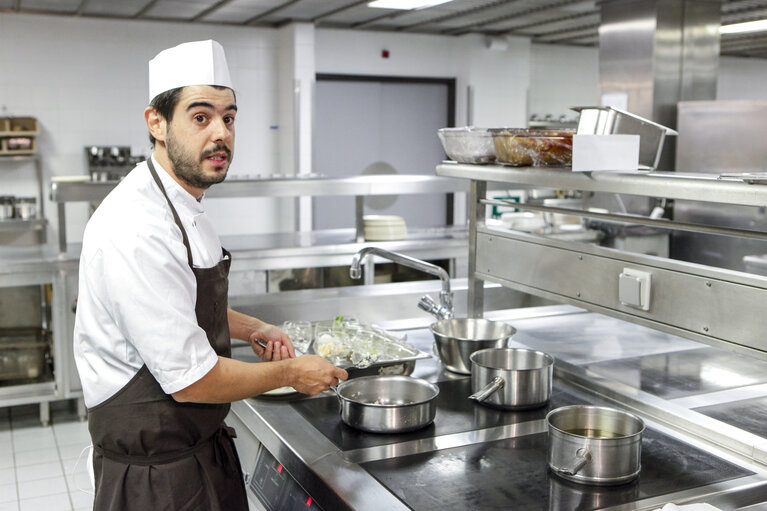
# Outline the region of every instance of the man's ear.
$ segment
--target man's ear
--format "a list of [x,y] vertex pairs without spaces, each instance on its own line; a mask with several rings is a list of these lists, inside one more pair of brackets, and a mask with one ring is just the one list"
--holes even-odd
[[146,123],[150,134],[158,141],[165,142],[166,137],[167,123],[166,119],[154,108],[149,105],[145,110],[144,114]]

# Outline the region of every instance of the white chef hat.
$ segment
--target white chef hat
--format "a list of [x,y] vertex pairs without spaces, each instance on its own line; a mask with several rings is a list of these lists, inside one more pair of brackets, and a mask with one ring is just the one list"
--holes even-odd
[[217,41],[211,40],[184,43],[162,51],[153,59],[149,61],[149,102],[159,94],[180,87],[195,85],[213,85],[233,88],[223,47]]

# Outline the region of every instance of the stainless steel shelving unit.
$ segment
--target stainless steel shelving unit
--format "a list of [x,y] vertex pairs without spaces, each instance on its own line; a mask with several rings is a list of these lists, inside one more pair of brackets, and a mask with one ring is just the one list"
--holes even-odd
[[[277,197],[328,196],[356,196],[356,239],[359,243],[364,240],[362,215],[364,197],[378,195],[468,192],[469,187],[465,181],[430,175],[372,175],[343,178],[305,177],[269,177],[261,179],[229,179],[211,188],[205,195],[210,198]],[[115,182],[68,181],[59,181],[53,180],[51,184],[51,200],[57,203],[58,215],[59,247],[62,252],[66,252],[66,202],[96,202],[102,200],[119,183]]]
[[15,232],[40,231],[40,239],[41,243],[46,243],[46,232],[47,220],[45,219],[44,198],[44,188],[42,170],[42,163],[40,155],[0,155],[0,164],[12,162],[19,163],[30,162],[34,164],[35,172],[38,188],[37,193],[38,205],[36,218],[27,220],[15,219],[0,220],[0,233]]
[[[484,208],[493,201],[485,199],[488,183],[507,183],[512,185],[671,198],[760,207],[767,206],[767,186],[736,180],[722,180],[712,174],[640,173],[576,173],[567,169],[519,168],[493,165],[479,166],[446,162],[436,167],[436,175],[468,179],[470,183],[469,270],[469,316],[482,316],[483,281],[495,282],[514,289],[573,305],[721,348],[767,359],[767,341],[763,334],[767,326],[767,317],[763,312],[763,305],[767,299],[767,278],[761,276],[596,246],[553,239],[533,234],[488,227],[485,223]],[[515,204],[515,207],[635,223],[740,237],[767,239],[765,232],[651,219],[632,215],[591,213],[586,211]],[[619,280],[626,269],[649,273],[650,301],[647,310],[623,303],[619,298]]]

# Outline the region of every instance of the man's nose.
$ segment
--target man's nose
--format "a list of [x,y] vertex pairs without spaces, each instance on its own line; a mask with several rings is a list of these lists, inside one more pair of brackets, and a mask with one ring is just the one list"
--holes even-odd
[[217,118],[211,123],[211,127],[214,139],[214,140],[218,141],[222,141],[226,140],[231,137],[232,132],[230,128],[224,120],[223,118]]

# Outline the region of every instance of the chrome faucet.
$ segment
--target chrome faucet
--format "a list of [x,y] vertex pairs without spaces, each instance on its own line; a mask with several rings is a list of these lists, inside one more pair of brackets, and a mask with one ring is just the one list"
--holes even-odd
[[453,297],[450,287],[450,278],[448,273],[442,268],[433,264],[408,256],[376,247],[368,246],[357,252],[353,258],[350,269],[350,277],[355,280],[362,277],[361,262],[369,255],[376,255],[402,265],[425,272],[441,279],[442,289],[440,293],[440,302],[438,306],[429,295],[424,295],[418,305],[422,309],[436,316],[440,319],[448,319],[453,317]]

